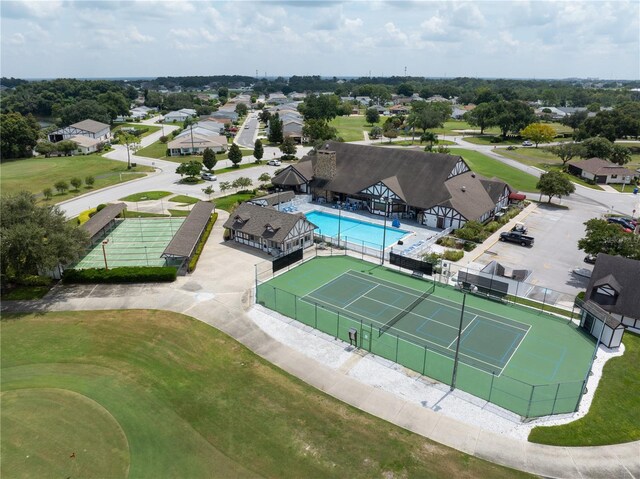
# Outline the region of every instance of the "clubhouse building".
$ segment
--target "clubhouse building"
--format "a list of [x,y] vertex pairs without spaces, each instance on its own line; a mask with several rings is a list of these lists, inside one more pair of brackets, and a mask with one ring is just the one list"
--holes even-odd
[[344,202],[378,215],[412,219],[423,225],[434,228],[460,228],[468,221],[485,222],[500,214],[514,194],[508,184],[498,179],[487,179],[473,172],[461,156],[401,149],[356,145],[331,141],[325,143],[322,148],[300,160],[297,164],[288,166],[272,179],[272,184],[279,188],[312,195],[314,199],[329,203]]

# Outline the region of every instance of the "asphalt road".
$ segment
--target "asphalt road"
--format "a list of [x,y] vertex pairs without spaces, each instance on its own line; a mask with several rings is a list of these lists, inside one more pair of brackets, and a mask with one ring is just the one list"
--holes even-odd
[[243,125],[241,125],[239,132],[234,141],[237,144],[242,147],[249,148],[253,149],[257,136],[259,124],[257,113],[250,113],[247,117]]

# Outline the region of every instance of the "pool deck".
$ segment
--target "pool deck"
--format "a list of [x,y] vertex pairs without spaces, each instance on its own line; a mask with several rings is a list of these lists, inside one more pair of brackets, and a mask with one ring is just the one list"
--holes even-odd
[[[441,230],[429,228],[414,221],[402,219],[399,229],[410,231],[410,234],[402,239],[404,245],[400,246],[394,244],[386,249],[393,248],[394,252],[401,253],[407,250],[413,246],[420,246],[441,232]],[[351,211],[342,209],[340,214],[344,217],[360,221],[365,221],[380,226],[384,226],[384,219],[378,215],[373,214],[365,210]],[[312,202],[302,204],[297,207],[297,212],[308,213],[312,211],[317,211],[334,215],[338,215],[338,209],[333,207],[333,205],[321,204]],[[387,218],[387,228],[394,229],[391,225],[392,218]]]

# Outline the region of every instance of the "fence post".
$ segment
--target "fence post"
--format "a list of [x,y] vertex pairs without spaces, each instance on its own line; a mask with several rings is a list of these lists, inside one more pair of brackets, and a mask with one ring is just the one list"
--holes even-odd
[[514,304],[517,304],[518,293],[520,281],[517,281],[516,284],[516,293],[514,299]]
[[274,287],[274,308],[277,312],[277,289],[278,288]]
[[530,411],[533,395],[534,395],[535,385],[532,385],[531,388],[531,392],[527,409],[526,418],[529,418]]
[[560,383],[557,383],[556,393],[555,394],[553,403],[551,413],[553,415],[555,410],[555,406],[557,401],[557,397],[558,397]]
[[315,322],[314,320],[315,325],[315,329],[318,329],[317,322],[317,312],[318,304],[316,303],[314,303],[315,313]]
[[396,349],[395,360],[396,364],[398,362],[398,358],[399,342],[399,334],[396,334],[397,341],[396,342]]
[[495,376],[495,371],[492,371],[491,375],[492,373],[490,388],[488,400],[488,402],[491,402],[491,399],[493,387]]
[[426,363],[427,351],[427,347],[425,344],[424,349],[424,354],[423,365],[423,369],[422,374],[425,375],[426,375]]
[[547,288],[544,288],[543,304],[542,305],[541,311],[544,312],[545,303],[546,303]]
[[340,318],[340,314],[338,311],[337,316],[337,325],[335,339],[337,339],[339,335],[339,328]]
[[298,298],[297,295],[294,294],[294,317],[297,321],[298,320],[297,313],[297,302]]

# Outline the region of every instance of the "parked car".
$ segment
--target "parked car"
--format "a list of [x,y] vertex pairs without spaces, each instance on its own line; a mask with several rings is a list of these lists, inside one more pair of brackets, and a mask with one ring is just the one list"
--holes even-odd
[[201,174],[201,178],[204,180],[213,181],[217,181],[217,177],[214,175],[210,173],[206,173],[206,172]]
[[597,255],[594,255],[590,254],[584,257],[584,262],[588,264],[594,264],[596,263]]
[[517,222],[510,231],[519,232],[526,235],[528,231],[528,229],[524,223],[518,222]]
[[511,242],[518,243],[523,246],[533,246],[535,240],[532,236],[527,236],[519,232],[512,231],[510,232],[505,232],[501,233],[499,239],[503,242],[508,241],[506,242]]
[[621,226],[626,229],[633,231],[635,227],[635,225],[623,218],[619,217],[610,217],[606,220],[610,223],[617,224]]
[[524,142],[523,140],[522,146],[527,147],[531,147],[535,145],[530,141],[528,140],[525,140]]
[[593,271],[587,268],[574,268],[573,273],[579,276],[590,278]]
[[272,159],[268,161],[267,164],[273,166],[281,166],[281,161],[277,159]]

